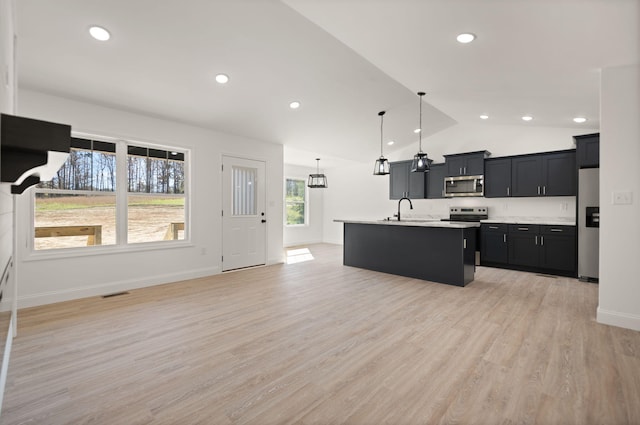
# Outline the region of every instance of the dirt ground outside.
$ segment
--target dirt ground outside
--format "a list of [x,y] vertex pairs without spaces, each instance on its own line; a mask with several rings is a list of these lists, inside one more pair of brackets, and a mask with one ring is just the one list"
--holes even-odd
[[[102,245],[112,245],[116,243],[116,223],[115,196],[99,196],[92,199],[74,197],[49,199],[36,199],[35,227],[86,226],[101,226],[102,236]],[[164,240],[172,223],[184,223],[185,212],[184,205],[170,205],[162,204],[166,199],[156,198],[130,197],[128,212],[128,243],[138,243],[158,241]],[[43,237],[34,239],[34,249],[39,250],[78,247],[87,246],[88,236],[66,236],[62,237]],[[180,230],[178,234],[178,239],[184,239],[184,231]]]

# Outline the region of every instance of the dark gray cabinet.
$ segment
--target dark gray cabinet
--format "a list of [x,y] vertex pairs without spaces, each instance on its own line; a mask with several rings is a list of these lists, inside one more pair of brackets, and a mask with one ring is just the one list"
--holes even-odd
[[509,225],[508,244],[509,264],[516,265],[534,267],[539,266],[539,227],[536,225]]
[[534,196],[575,196],[577,175],[576,170],[576,155],[575,150],[512,157],[511,162],[511,196],[521,197]]
[[508,225],[504,224],[482,224],[480,238],[481,242],[480,246],[481,260],[484,263],[508,263],[508,245],[507,241]]
[[440,164],[432,164],[428,173],[427,180],[427,198],[432,199],[437,199],[444,198],[443,192],[444,188],[444,179],[446,175],[447,170],[445,162]]
[[463,176],[484,175],[484,159],[491,154],[487,151],[479,151],[475,152],[448,155],[444,155],[447,168],[447,176]]
[[547,269],[567,271],[575,271],[576,267],[576,228],[573,226],[551,226],[545,225],[540,227],[540,267]]
[[599,133],[591,134],[578,136],[574,136],[576,143],[576,160],[578,168],[594,168],[599,167]]
[[511,185],[512,163],[511,158],[495,158],[485,160],[484,183],[484,197],[506,197],[511,196]]
[[413,199],[425,198],[425,190],[428,173],[414,173],[410,171],[412,160],[390,163],[389,196],[390,199],[399,199],[403,197],[407,197]]
[[483,223],[481,227],[480,258],[483,265],[570,276],[576,276],[576,226],[566,226],[523,224]]

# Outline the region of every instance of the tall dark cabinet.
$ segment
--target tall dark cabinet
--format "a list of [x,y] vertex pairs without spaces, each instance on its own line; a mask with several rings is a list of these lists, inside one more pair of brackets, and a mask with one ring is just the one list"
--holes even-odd
[[576,153],[577,157],[576,159],[578,168],[594,168],[599,167],[599,132],[594,134],[590,134],[578,136],[574,136],[576,143]]
[[399,199],[403,197],[407,197],[413,199],[420,199],[425,198],[425,190],[427,179],[427,173],[418,172],[414,173],[410,171],[412,162],[411,160],[390,163],[389,198],[393,200]]

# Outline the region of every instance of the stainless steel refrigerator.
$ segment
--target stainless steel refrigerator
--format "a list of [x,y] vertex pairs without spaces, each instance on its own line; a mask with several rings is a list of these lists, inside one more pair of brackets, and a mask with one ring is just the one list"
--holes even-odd
[[578,182],[578,276],[581,281],[598,282],[599,272],[599,168],[584,168],[579,170]]

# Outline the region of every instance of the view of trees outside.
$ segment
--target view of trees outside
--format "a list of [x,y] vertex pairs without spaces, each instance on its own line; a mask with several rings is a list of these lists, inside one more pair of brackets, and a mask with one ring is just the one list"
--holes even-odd
[[[127,170],[117,170],[115,144],[74,138],[71,142],[89,149],[72,148],[68,159],[50,182],[42,182],[36,187],[35,206],[35,222],[36,236],[34,246],[36,250],[86,246],[94,240],[85,236],[67,236],[82,227],[98,228],[102,235],[100,245],[116,244],[116,191],[125,189],[129,194],[127,204],[128,227],[127,243],[159,241],[171,239],[184,239],[185,217],[185,178],[184,153],[128,146]],[[117,188],[117,172],[127,173],[127,188]],[[45,227],[54,229],[45,231]]]
[[286,213],[286,225],[300,225],[305,224],[305,201],[306,189],[305,180],[295,179],[286,179],[285,203]]

